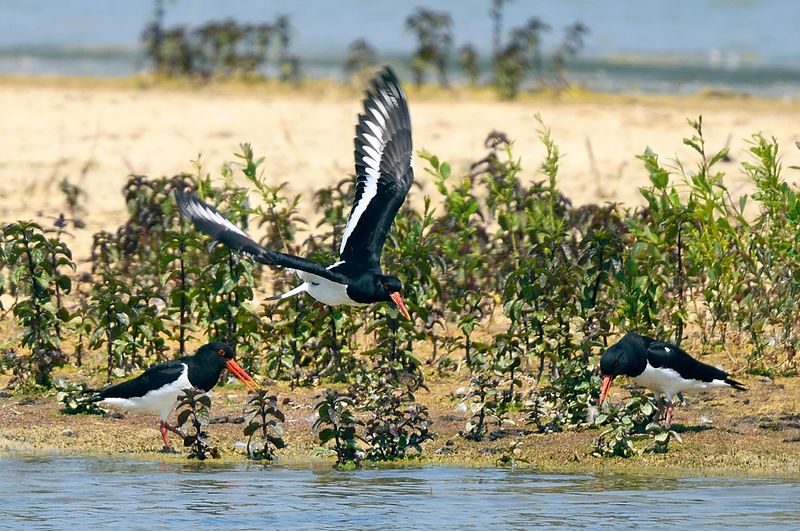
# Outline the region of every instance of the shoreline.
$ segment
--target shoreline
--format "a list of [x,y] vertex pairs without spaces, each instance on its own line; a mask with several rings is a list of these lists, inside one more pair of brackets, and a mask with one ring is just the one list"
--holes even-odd
[[[543,434],[535,433],[535,426],[526,425],[522,411],[506,415],[514,424],[503,424],[506,434],[493,440],[488,435],[480,442],[468,441],[459,435],[469,415],[456,411],[455,389],[466,382],[460,374],[446,379],[432,377],[428,382],[431,392],[417,391],[417,401],[429,409],[435,439],[424,443],[422,457],[382,463],[363,462],[363,468],[386,468],[415,466],[498,467],[497,459],[511,455],[518,460],[518,468],[544,473],[586,473],[645,474],[680,477],[695,476],[800,477],[800,424],[794,422],[793,405],[800,397],[800,381],[786,376],[767,382],[762,378],[740,374],[749,389],[745,394],[720,391],[687,396],[687,404],[677,407],[674,425],[684,442],[671,441],[667,454],[645,454],[628,458],[592,457],[593,446],[603,427]],[[190,463],[177,436],[170,438],[178,454],[162,454],[156,416],[127,413],[121,418],[87,415],[63,415],[53,393],[48,396],[15,395],[0,399],[0,455],[22,454],[47,455],[52,453],[105,458],[124,458]],[[287,382],[275,382],[267,387],[276,394],[287,419],[283,424],[288,449],[277,451],[279,466],[332,467],[334,459],[317,455],[318,437],[312,432],[313,406],[326,386],[290,389]],[[236,441],[245,441],[242,423],[223,422],[209,425],[212,444],[220,449],[223,458],[204,461],[228,465],[264,465],[269,463],[249,460],[241,450],[233,450]],[[211,419],[240,417],[246,391],[226,384],[212,391]],[[622,401],[628,394],[622,385],[612,399]],[[704,417],[713,421],[706,427],[702,421]],[[32,419],[29,425],[22,424],[21,419]],[[511,444],[520,450],[512,455]]]

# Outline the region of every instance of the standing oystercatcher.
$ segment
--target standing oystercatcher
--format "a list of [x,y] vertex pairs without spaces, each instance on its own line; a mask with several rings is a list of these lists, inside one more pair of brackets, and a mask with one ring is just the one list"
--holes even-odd
[[383,245],[397,212],[404,201],[413,181],[411,128],[405,93],[392,70],[386,66],[374,79],[364,101],[364,113],[359,115],[355,139],[355,158],[356,182],[354,203],[344,231],[340,249],[340,260],[327,267],[307,259],[274,251],[261,246],[212,207],[199,200],[194,194],[175,190],[179,211],[198,228],[232,249],[252,257],[263,264],[293,269],[303,282],[292,290],[271,299],[282,299],[306,292],[323,304],[359,306],[376,302],[393,301],[406,318],[411,319],[401,296],[402,284],[398,277],[381,274],[380,259]]
[[105,404],[132,410],[140,410],[157,413],[161,416],[160,428],[165,448],[171,447],[166,431],[171,431],[182,436],[179,430],[167,423],[168,416],[176,406],[178,398],[183,391],[194,387],[208,392],[216,385],[223,370],[227,368],[251,390],[255,390],[257,386],[251,377],[235,362],[233,349],[225,343],[212,342],[203,346],[193,355],[155,365],[136,378],[107,387],[99,391],[97,400]]
[[697,391],[720,387],[731,387],[741,391],[747,389],[740,383],[728,377],[728,373],[720,369],[700,362],[672,343],[659,341],[634,333],[628,333],[618,342],[603,353],[600,364],[602,383],[599,405],[604,402],[614,378],[621,375],[629,376],[636,384],[649,389],[660,399],[660,395],[665,395],[667,401],[665,419],[667,425],[671,424],[673,412],[672,397],[680,392]]

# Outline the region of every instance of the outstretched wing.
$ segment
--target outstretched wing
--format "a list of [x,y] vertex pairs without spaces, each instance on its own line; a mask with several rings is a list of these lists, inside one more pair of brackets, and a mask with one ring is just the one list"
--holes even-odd
[[364,102],[364,112],[360,115],[356,129],[355,150],[356,187],[353,207],[346,225],[340,249],[341,258],[346,262],[361,262],[378,267],[383,246],[394,219],[412,184],[413,172],[411,167],[412,145],[410,120],[405,93],[392,70],[386,66],[375,78]]
[[727,381],[727,373],[720,369],[701,362],[693,358],[687,353],[674,344],[663,342],[654,342],[647,349],[649,363],[654,367],[666,367],[675,370],[679,375],[685,379],[690,379],[695,378],[705,382],[711,382],[715,380]]
[[199,229],[231,249],[251,257],[261,263],[273,266],[289,268],[315,274],[335,282],[343,283],[345,279],[341,275],[327,269],[322,265],[310,260],[274,251],[264,247],[255,242],[245,233],[214,208],[199,200],[194,193],[175,189],[175,197],[178,208],[182,215],[189,220]]

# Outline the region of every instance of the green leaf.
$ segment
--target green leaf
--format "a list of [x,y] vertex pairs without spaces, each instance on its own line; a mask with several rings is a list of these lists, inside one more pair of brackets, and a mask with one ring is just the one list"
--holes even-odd
[[186,423],[189,418],[191,414],[191,411],[189,409],[185,409],[179,412],[177,419],[177,424],[178,426],[182,426]]
[[333,429],[329,428],[325,428],[319,432],[319,437],[322,445],[335,438],[335,433]]

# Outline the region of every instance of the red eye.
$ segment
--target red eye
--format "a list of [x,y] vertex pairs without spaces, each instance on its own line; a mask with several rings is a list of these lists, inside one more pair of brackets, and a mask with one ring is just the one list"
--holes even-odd
[[217,353],[221,356],[224,357],[226,354],[224,349],[219,349]]

